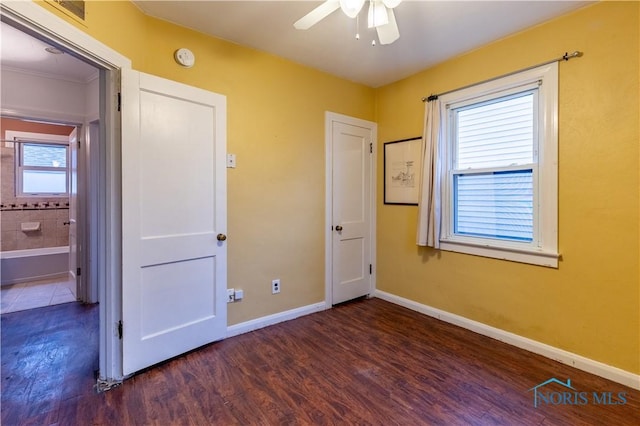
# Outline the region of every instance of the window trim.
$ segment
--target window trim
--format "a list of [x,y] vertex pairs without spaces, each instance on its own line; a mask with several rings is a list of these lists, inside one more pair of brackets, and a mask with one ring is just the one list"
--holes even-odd
[[[443,118],[443,130],[444,138],[442,144],[443,157],[442,216],[440,247],[443,250],[556,268],[558,267],[558,92],[558,63],[553,63],[545,65],[440,96],[441,101],[446,112]],[[534,150],[534,157],[538,161],[532,165],[538,169],[534,181],[534,242],[523,242],[453,234],[453,175],[456,171],[453,167],[454,144],[452,122],[449,112],[453,107],[478,103],[491,98],[503,96],[505,92],[514,91],[521,87],[523,91],[533,84],[538,84],[538,97],[537,132],[538,136],[537,155]]]
[[[69,179],[71,170],[70,168],[69,137],[64,135],[59,135],[7,130],[5,134],[6,143],[14,144],[15,172],[15,194],[17,198],[65,198],[69,196]],[[67,167],[65,168],[66,176],[66,185],[67,191],[63,193],[27,193],[23,192],[23,177],[22,172],[25,168],[21,165],[22,161],[22,144],[31,143],[47,145],[63,145],[67,147]],[[45,167],[27,167],[28,170],[45,170]]]

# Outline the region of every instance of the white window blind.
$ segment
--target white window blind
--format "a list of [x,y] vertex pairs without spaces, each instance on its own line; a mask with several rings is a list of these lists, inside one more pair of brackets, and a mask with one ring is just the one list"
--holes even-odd
[[455,142],[455,163],[453,175],[454,207],[454,234],[522,241],[533,241],[534,234],[533,211],[534,148],[536,144],[534,130],[536,118],[535,110],[536,94],[535,89],[453,109]]
[[518,171],[485,173],[464,175],[460,174],[455,176],[454,187],[456,205],[454,211],[455,233],[481,237],[510,239],[524,241],[533,241],[533,173],[532,169]]
[[457,169],[497,167],[533,163],[534,115],[533,111],[534,103],[534,92],[526,93],[466,107],[457,110]]

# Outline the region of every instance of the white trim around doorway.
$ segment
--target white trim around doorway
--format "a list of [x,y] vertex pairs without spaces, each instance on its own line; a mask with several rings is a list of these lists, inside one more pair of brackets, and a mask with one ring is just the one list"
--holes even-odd
[[333,193],[332,140],[332,122],[339,122],[372,129],[371,177],[370,230],[370,260],[372,268],[369,297],[373,297],[376,287],[376,223],[377,187],[377,124],[373,122],[356,118],[349,116],[326,111],[325,116],[325,304],[328,310],[333,305],[332,284],[333,245],[332,240]]
[[97,241],[98,285],[100,293],[100,332],[99,355],[100,356],[98,386],[105,390],[122,380],[122,356],[121,343],[116,332],[121,313],[121,236],[120,115],[117,109],[117,94],[120,88],[120,69],[131,69],[131,61],[117,52],[50,12],[44,7],[30,1],[0,2],[0,13],[2,21],[12,25],[23,31],[72,53],[100,69],[101,86],[100,90],[103,115],[100,120],[103,124],[102,129],[98,169],[98,178],[94,188],[97,194],[99,211],[103,213],[94,230]]

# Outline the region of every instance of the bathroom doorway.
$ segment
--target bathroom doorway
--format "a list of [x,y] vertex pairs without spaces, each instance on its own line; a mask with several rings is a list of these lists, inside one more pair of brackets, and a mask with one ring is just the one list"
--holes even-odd
[[[77,185],[72,180],[73,162],[71,156],[70,135],[77,132],[77,126],[49,122],[0,117],[1,151],[0,173],[2,182],[0,194],[0,218],[2,225],[0,243],[1,271],[0,275],[2,288],[0,312],[6,313],[77,301],[76,278],[72,267],[70,236],[71,218],[76,216],[77,207],[70,204],[70,194],[76,192]],[[77,248],[75,240],[72,245]]]
[[[89,260],[92,248],[90,234],[97,210],[90,202],[91,156],[97,151],[99,132],[99,86],[100,74],[98,69],[39,40],[3,22],[2,27],[2,121],[0,127],[2,162],[2,181],[0,197],[1,233],[0,246],[2,289],[0,312],[4,313],[76,301],[94,303],[98,301],[98,287]],[[77,134],[75,141],[68,139],[73,131]]]

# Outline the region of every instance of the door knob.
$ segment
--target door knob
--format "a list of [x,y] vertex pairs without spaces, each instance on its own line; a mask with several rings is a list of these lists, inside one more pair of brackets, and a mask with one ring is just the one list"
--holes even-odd
[[224,234],[221,233],[217,235],[217,240],[220,241],[225,241],[227,238],[228,237]]
[[343,230],[343,227],[341,225],[337,225],[335,228],[337,232],[338,231],[339,232]]

